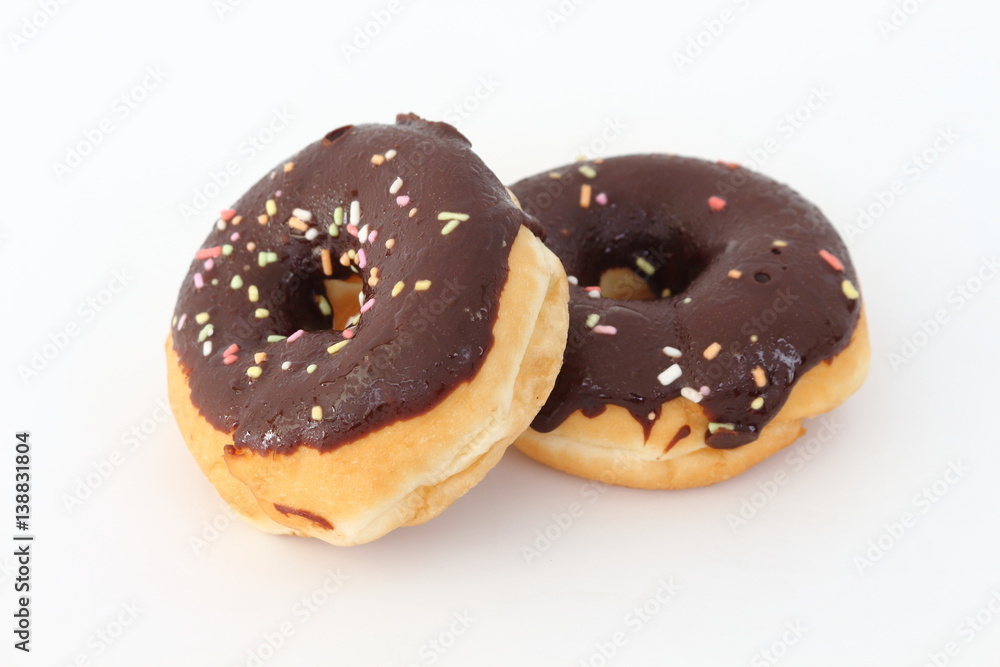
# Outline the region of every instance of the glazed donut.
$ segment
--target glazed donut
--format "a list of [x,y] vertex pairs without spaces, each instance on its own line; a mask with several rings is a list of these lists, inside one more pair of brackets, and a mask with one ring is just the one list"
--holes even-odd
[[820,211],[789,188],[739,166],[664,155],[638,155],[573,164],[520,181],[511,188],[527,213],[537,216],[547,233],[546,243],[562,261],[570,279],[570,333],[563,366],[551,396],[515,446],[537,461],[580,476],[638,488],[681,488],[711,484],[729,478],[791,443],[802,434],[801,419],[832,409],[859,387],[867,371],[870,350],[856,275],[844,243]]
[[220,218],[192,262],[181,289],[167,346],[169,391],[175,416],[193,456],[224,499],[252,523],[265,531],[313,536],[337,545],[363,544],[397,527],[431,519],[480,480],[533,417],[551,389],[561,361],[567,329],[567,286],[560,263],[525,224],[533,224],[454,127],[402,114],[395,125],[348,125],[325,135],[264,177]]

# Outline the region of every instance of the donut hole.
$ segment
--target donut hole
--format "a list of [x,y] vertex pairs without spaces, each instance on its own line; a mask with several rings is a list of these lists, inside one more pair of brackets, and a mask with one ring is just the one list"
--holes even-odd
[[324,284],[327,298],[333,310],[333,329],[338,330],[346,329],[350,320],[360,313],[359,294],[362,290],[363,284],[359,275],[352,275],[344,279],[324,279]]
[[635,271],[626,267],[613,267],[603,271],[600,278],[601,295],[606,298],[628,301],[636,301],[653,300],[658,298],[646,280]]

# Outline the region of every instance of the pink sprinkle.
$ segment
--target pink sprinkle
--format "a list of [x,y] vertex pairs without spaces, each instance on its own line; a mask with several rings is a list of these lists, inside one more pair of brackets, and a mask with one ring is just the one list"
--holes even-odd
[[219,257],[222,251],[221,246],[213,246],[215,247],[201,249],[197,251],[196,255],[196,259],[201,260],[209,258]]
[[592,291],[600,292],[601,290],[600,286],[588,286],[590,287],[585,287],[585,290],[589,292],[594,292]]
[[281,191],[280,189],[275,192],[274,196],[277,198],[282,196],[282,189]]
[[358,233],[358,227],[352,224],[348,224],[346,227],[347,232],[353,236],[357,237]]
[[238,240],[239,240],[240,236],[239,232],[233,232],[230,236],[230,240],[234,242]]
[[595,325],[592,330],[595,334],[614,335],[617,333],[617,328],[613,326],[607,325]]
[[291,343],[298,339],[304,334],[304,330],[299,329],[295,332],[289,336],[286,340],[287,343]]
[[198,272],[194,274],[193,279],[196,289],[200,289],[204,287],[204,280],[202,274]]
[[602,192],[596,195],[595,199],[596,203],[603,206],[607,204],[608,200],[606,193]]
[[365,250],[360,248],[357,252],[357,256],[358,264],[359,268],[364,269],[367,263]]
[[345,329],[342,333],[343,338],[346,339],[352,339],[355,335],[355,331],[352,329]]
[[374,230],[369,233],[368,238],[368,242],[373,244],[378,234],[377,230]]
[[410,201],[410,197],[407,195],[401,195],[396,197],[396,202],[399,207],[404,207],[408,205]]
[[232,356],[236,355],[239,351],[239,346],[234,343],[229,346],[224,352],[223,354],[225,357]]
[[708,204],[710,211],[717,212],[722,210],[726,207],[727,203],[725,200],[720,197],[716,196],[711,196],[708,200]]
[[179,319],[177,326],[177,330],[180,331],[179,330],[183,329],[184,325],[185,325],[187,316],[184,312]]
[[214,267],[214,259],[210,258],[207,258],[204,263],[204,267],[205,271],[211,271]]
[[699,391],[700,394],[704,396],[708,396],[710,393],[710,388],[707,386],[702,386]]
[[360,313],[364,313],[368,311],[373,306],[375,302],[375,298],[371,298],[363,304],[360,309]]
[[836,271],[844,271],[844,266],[840,260],[825,249],[822,249],[818,251],[819,256],[823,259]]
[[225,209],[221,211],[220,216],[222,220],[228,222],[236,215],[236,211],[232,209]]
[[223,362],[226,365],[230,365],[238,361],[238,357],[234,355],[229,355],[224,357]]

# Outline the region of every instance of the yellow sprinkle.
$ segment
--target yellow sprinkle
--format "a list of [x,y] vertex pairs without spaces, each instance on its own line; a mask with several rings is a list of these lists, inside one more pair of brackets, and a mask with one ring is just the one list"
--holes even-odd
[[338,352],[349,343],[349,340],[343,340],[328,347],[327,351],[331,354],[335,354]]
[[772,245],[775,247],[785,247],[789,244],[788,243],[782,240],[774,240]]
[[755,334],[750,336],[750,342],[752,343],[756,343],[759,339],[759,337]]
[[325,316],[330,316],[332,313],[332,309],[327,298],[323,295],[318,295],[316,299],[320,312]]
[[432,284],[430,280],[417,280],[414,285],[414,291],[425,291],[429,289]]
[[656,271],[656,269],[649,261],[642,257],[638,257],[635,261],[636,261],[636,266],[642,271],[648,275],[652,276]]
[[668,288],[664,288],[661,292],[661,298],[666,298],[670,296],[671,296],[671,290]]
[[385,157],[380,154],[374,154],[370,159],[371,163],[377,166],[382,165],[385,161]]
[[579,172],[587,178],[591,179],[595,178],[597,174],[596,170],[592,167],[588,165],[584,165],[578,168]]
[[269,198],[265,205],[266,211],[269,216],[274,216],[277,212],[277,206],[275,200]]
[[448,235],[458,227],[461,221],[456,219],[452,219],[442,228],[440,233],[443,235]]
[[261,377],[263,370],[258,366],[252,366],[247,369],[246,374],[250,377],[255,379]]
[[403,290],[405,287],[405,283],[402,281],[398,281],[394,286],[391,292],[391,296],[394,297],[398,296]]
[[264,308],[259,308],[255,310],[255,317],[259,319],[267,318],[270,314],[268,310]]
[[204,324],[209,321],[210,317],[209,312],[200,312],[195,317],[195,321],[199,324]]
[[713,360],[718,354],[722,350],[721,344],[714,342],[704,350],[703,355],[705,359],[709,360]]
[[462,213],[446,212],[440,212],[436,218],[440,221],[449,220],[468,221],[470,216],[467,214]]
[[314,421],[321,421],[323,418],[323,411],[321,406],[316,405],[312,407],[311,416]]
[[251,302],[257,302],[259,298],[259,293],[258,289],[255,285],[251,285],[248,289],[248,297]]
[[258,223],[262,225],[267,224],[269,221],[269,216],[266,214],[262,214],[258,216]]
[[764,404],[764,401],[763,397],[756,397],[751,403],[751,409],[758,410],[762,408]]
[[767,383],[766,375],[762,367],[758,366],[753,369],[752,374],[756,385],[761,388],[765,387]]
[[554,179],[559,179],[561,178],[561,174],[557,173],[559,172],[548,172],[548,177]]
[[842,290],[844,294],[847,298],[851,300],[855,300],[859,298],[859,293],[850,280],[846,279],[841,283]]
[[581,208],[589,208],[591,200],[592,189],[589,184],[583,184],[581,187],[579,204]]
[[735,269],[728,271],[728,277],[732,279],[738,279],[742,276],[742,272],[739,270]]
[[258,352],[254,354],[254,360],[256,364],[260,364],[267,359],[267,354],[264,352]]
[[312,374],[319,367],[315,364],[310,364],[306,369],[307,374]]
[[284,172],[287,173],[291,172],[294,168],[294,162],[288,162],[284,164],[283,169]]

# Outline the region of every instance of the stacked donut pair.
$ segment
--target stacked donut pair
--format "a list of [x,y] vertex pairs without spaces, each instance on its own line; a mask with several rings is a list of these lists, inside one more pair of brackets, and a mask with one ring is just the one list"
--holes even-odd
[[226,502],[251,523],[268,532],[312,536],[340,546],[368,542],[396,528],[429,520],[482,479],[512,442],[539,462],[585,477],[639,488],[685,488],[727,479],[790,443],[802,433],[801,420],[837,406],[864,381],[869,351],[857,279],[843,243],[821,212],[790,189],[738,166],[662,155],[633,156],[577,163],[525,179],[507,190],[453,127],[404,114],[394,125],[357,125],[336,129],[269,173],[217,220],[183,282],[167,344],[169,394],[178,425],[195,459]]

